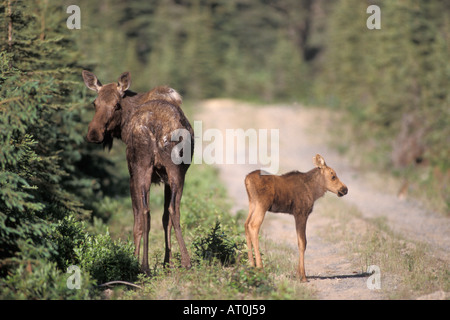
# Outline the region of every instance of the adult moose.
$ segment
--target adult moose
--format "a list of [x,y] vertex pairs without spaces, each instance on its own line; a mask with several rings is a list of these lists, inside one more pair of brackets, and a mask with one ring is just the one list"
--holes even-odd
[[[130,179],[130,189],[134,218],[134,232],[135,255],[139,258],[141,237],[143,237],[143,246],[142,270],[148,272],[148,239],[150,228],[149,192],[151,183],[165,183],[164,211],[162,220],[165,233],[165,265],[171,262],[171,229],[173,225],[181,254],[181,265],[188,268],[192,265],[184,242],[180,226],[180,205],[186,173],[189,167],[194,146],[193,129],[180,107],[182,102],[181,97],[174,89],[164,86],[157,87],[146,93],[135,93],[129,90],[131,83],[130,72],[125,72],[118,77],[118,82],[102,85],[95,75],[85,69],[82,73],[85,84],[88,88],[97,92],[97,97],[94,101],[95,113],[93,118],[88,127],[87,141],[95,143],[102,143],[111,149],[113,138],[121,139],[127,145],[126,154]],[[172,138],[173,132],[180,132],[188,132],[183,136],[182,142]],[[190,151],[188,161],[178,161],[180,157],[186,160],[186,155],[181,153]],[[177,161],[173,161],[175,152]],[[179,144],[184,145],[181,150]]]
[[262,262],[259,247],[258,235],[260,227],[263,221],[266,211],[293,214],[295,219],[299,252],[299,258],[298,273],[303,283],[307,281],[304,264],[304,253],[306,249],[306,225],[309,215],[313,209],[314,202],[325,194],[326,191],[330,191],[336,194],[340,197],[346,195],[348,191],[347,187],[338,178],[335,171],[331,168],[327,166],[323,157],[317,154],[312,160],[316,167],[305,173],[294,171],[280,176],[264,174],[259,170],[254,171],[248,174],[245,179],[245,184],[249,200],[249,213],[245,225],[245,229],[248,251],[248,256],[251,266],[255,265],[252,252],[252,246],[254,247],[256,263],[256,267],[262,267]]

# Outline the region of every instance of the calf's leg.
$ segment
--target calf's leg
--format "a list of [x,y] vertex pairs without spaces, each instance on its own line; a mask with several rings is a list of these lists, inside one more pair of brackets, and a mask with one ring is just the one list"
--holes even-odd
[[256,267],[261,268],[263,267],[262,261],[259,249],[259,241],[258,234],[266,212],[266,208],[261,206],[260,204],[256,204],[253,212],[248,223],[248,231],[250,236],[251,244],[254,248],[256,264]]
[[255,205],[252,201],[249,204],[249,211],[248,216],[245,223],[245,231],[247,244],[248,252],[248,262],[249,260],[251,266],[255,267],[255,262],[253,257],[252,242],[250,234],[250,229],[249,225],[253,214],[255,209]]
[[306,228],[307,216],[305,215],[300,214],[296,214],[295,217],[297,236],[299,252],[299,257],[298,274],[300,278],[301,282],[307,282],[304,263],[304,255],[306,248],[307,243],[306,236]]

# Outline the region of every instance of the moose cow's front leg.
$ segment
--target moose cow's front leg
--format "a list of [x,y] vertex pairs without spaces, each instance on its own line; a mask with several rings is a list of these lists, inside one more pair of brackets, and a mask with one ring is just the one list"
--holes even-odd
[[139,251],[141,239],[143,235],[143,254],[141,267],[142,271],[147,273],[149,271],[148,256],[148,241],[150,229],[150,223],[149,192],[153,167],[149,166],[146,168],[142,166],[137,166],[135,170],[130,170],[130,189],[132,201],[134,217],[134,231],[135,254],[139,259]]
[[134,218],[133,236],[134,240],[135,249],[135,253],[134,253],[138,260],[139,260],[140,256],[140,245],[143,231],[142,226],[142,217],[139,213],[139,208],[138,204],[139,200],[138,194],[134,190],[134,185],[135,183],[132,177],[130,177],[130,193],[132,202],[132,206]]

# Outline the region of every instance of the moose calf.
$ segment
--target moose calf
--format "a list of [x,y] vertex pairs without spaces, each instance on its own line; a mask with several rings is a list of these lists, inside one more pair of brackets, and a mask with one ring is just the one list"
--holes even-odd
[[334,170],[327,166],[323,157],[317,154],[313,159],[313,163],[317,167],[305,173],[294,171],[290,172],[281,176],[265,174],[259,170],[254,171],[248,174],[245,179],[245,184],[249,200],[249,213],[245,223],[245,228],[248,250],[248,257],[251,265],[255,266],[252,251],[252,246],[254,247],[256,263],[256,267],[262,267],[262,262],[259,247],[258,233],[266,212],[284,213],[293,214],[295,219],[299,251],[299,261],[298,272],[302,282],[307,282],[304,265],[304,254],[307,242],[306,237],[306,225],[309,214],[312,212],[314,203],[316,200],[324,195],[326,191],[330,191],[336,194],[340,197],[346,195],[348,191],[347,187],[339,180]]

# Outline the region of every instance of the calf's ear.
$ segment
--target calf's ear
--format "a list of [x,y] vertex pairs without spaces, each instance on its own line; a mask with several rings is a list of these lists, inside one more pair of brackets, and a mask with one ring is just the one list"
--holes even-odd
[[313,158],[313,164],[317,167],[321,169],[327,166],[326,165],[324,158],[320,155],[318,154],[314,157]]
[[102,86],[102,85],[95,75],[95,74],[86,70],[83,70],[82,72],[82,76],[85,84],[87,87],[88,88],[94,91],[98,92]]

